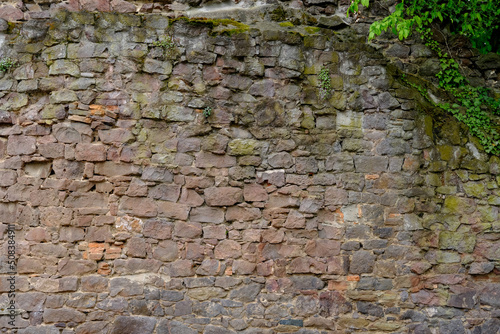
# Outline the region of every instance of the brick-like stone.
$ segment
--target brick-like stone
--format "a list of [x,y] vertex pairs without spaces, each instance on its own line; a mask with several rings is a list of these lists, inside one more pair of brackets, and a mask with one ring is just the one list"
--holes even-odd
[[43,320],[48,323],[61,322],[70,322],[83,323],[85,320],[85,314],[81,312],[69,308],[53,309],[44,309]]
[[362,250],[358,250],[353,254],[351,262],[349,271],[354,274],[371,273],[373,269],[375,262],[376,257],[370,252]]
[[18,135],[9,136],[7,144],[7,155],[27,155],[32,154],[36,152],[36,139],[33,137]]
[[114,320],[112,329],[110,333],[113,334],[129,333],[132,334],[152,334],[156,325],[157,320],[153,317],[135,316],[119,316]]
[[109,161],[104,162],[99,162],[95,164],[95,168],[94,170],[95,174],[112,177],[113,176],[117,176],[136,175],[140,174],[140,167],[135,165],[122,163],[117,163]]
[[223,240],[219,242],[215,248],[214,252],[215,258],[219,259],[238,258],[241,254],[241,245],[237,242],[233,240]]
[[246,184],[244,187],[243,192],[244,200],[247,201],[256,201],[258,202],[262,201],[266,201],[268,198],[268,194],[264,187],[258,184],[252,184],[254,183],[250,184]]
[[230,206],[243,201],[243,192],[240,188],[230,187],[211,187],[204,190],[205,196],[205,200],[208,206]]
[[120,201],[119,210],[125,212],[123,213],[128,213],[138,217],[155,217],[157,214],[159,209],[155,201],[149,198],[129,197],[123,196]]
[[101,144],[79,143],[76,147],[75,156],[77,161],[89,161],[93,162],[102,161],[106,161],[107,153],[107,147]]
[[163,217],[176,219],[185,220],[188,218],[190,210],[189,206],[182,204],[165,201],[157,201],[158,211],[158,216]]
[[224,210],[218,208],[208,207],[198,207],[192,209],[190,213],[190,220],[195,222],[208,223],[220,224],[220,223],[224,222],[225,215]]

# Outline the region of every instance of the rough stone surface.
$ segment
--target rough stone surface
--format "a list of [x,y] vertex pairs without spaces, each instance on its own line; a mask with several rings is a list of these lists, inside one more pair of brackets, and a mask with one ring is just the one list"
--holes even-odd
[[[61,334],[158,334],[233,333],[256,334],[287,333],[313,334],[382,333],[497,333],[500,325],[499,245],[500,227],[498,220],[500,159],[484,152],[464,126],[438,110],[431,110],[418,91],[399,79],[400,70],[434,83],[440,62],[416,38],[401,43],[385,34],[383,44],[366,44],[363,32],[378,7],[363,9],[361,22],[340,16],[348,3],[334,0],[223,4],[236,7],[224,12],[204,1],[43,0],[35,1],[5,1],[0,4],[1,55],[18,60],[16,67],[0,73],[0,288],[0,328],[6,333]],[[475,56],[467,51],[455,56],[474,71],[474,83],[495,85],[498,55]],[[7,310],[11,270],[15,270],[16,329],[8,323]],[[332,89],[325,97],[319,90],[318,73],[324,65],[329,69]],[[203,19],[193,19],[194,8],[202,8]],[[13,253],[17,262],[14,269],[8,261]],[[220,17],[245,21],[246,26]]]

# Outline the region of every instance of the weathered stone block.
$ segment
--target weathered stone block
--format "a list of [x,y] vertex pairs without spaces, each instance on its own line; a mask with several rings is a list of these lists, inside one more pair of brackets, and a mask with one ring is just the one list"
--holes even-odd
[[190,215],[190,220],[195,222],[210,223],[220,224],[220,223],[224,222],[224,210],[216,208],[210,207],[198,207],[192,209]]
[[193,239],[201,236],[202,232],[202,228],[200,223],[192,223],[182,222],[180,221],[175,223],[174,228],[174,236],[182,238],[188,238]]
[[172,234],[172,224],[169,222],[163,221],[156,219],[147,220],[144,224],[143,231],[144,236],[149,238],[153,238],[161,240],[166,239],[170,239]]
[[204,190],[205,195],[205,200],[208,206],[230,206],[243,201],[243,193],[240,188],[230,187],[211,187]]
[[439,235],[439,247],[442,249],[453,249],[458,251],[462,253],[471,253],[474,249],[476,242],[476,238],[475,234],[444,231],[441,231]]
[[351,260],[350,267],[349,271],[354,274],[371,273],[373,269],[375,262],[376,256],[370,252],[362,250],[359,250],[354,253]]
[[176,260],[178,257],[178,247],[177,243],[169,240],[166,240],[159,243],[158,246],[154,247],[153,252],[153,258],[162,261],[167,261],[168,262]]
[[48,308],[44,310],[43,317],[44,322],[50,323],[59,322],[70,322],[83,323],[85,320],[85,314],[70,308],[52,309]]
[[257,219],[261,217],[261,213],[259,209],[257,208],[246,208],[234,206],[227,208],[226,216],[226,220],[229,221],[249,221]]
[[149,198],[131,197],[123,196],[120,201],[119,210],[123,212],[131,214],[138,217],[155,217],[158,212],[158,208],[155,201]]
[[109,161],[104,162],[99,162],[95,164],[94,173],[100,175],[112,177],[115,176],[138,175],[140,174],[140,167],[135,165],[122,163],[117,163]]
[[81,161],[89,161],[93,162],[100,161],[106,161],[107,155],[107,147],[101,144],[87,144],[81,143],[77,144],[75,154],[76,160]]
[[312,240],[308,241],[305,248],[305,252],[310,256],[320,257],[324,257],[335,256],[340,254],[340,242],[332,240],[322,240],[316,239],[318,240]]
[[196,154],[195,165],[200,168],[210,168],[208,167],[225,168],[232,167],[236,165],[236,159],[234,156],[224,155],[218,155],[206,152],[201,152]]
[[158,215],[161,217],[165,217],[169,218],[185,220],[188,218],[190,209],[187,205],[176,203],[165,201],[157,201],[158,211]]
[[20,135],[13,135],[9,136],[7,144],[7,155],[27,155],[32,154],[36,152],[36,139],[33,137],[24,136]]
[[152,334],[156,325],[157,320],[151,317],[137,316],[118,316],[113,323],[113,327],[110,334],[119,334],[123,333],[138,334]]
[[123,275],[131,274],[146,273],[144,272],[152,273],[157,272],[162,263],[159,261],[152,259],[143,259],[133,258],[125,260],[121,259],[114,260],[114,265],[116,273]]
[[162,319],[158,325],[156,330],[158,334],[198,334],[198,331],[195,330],[190,328],[185,324],[181,322],[175,321],[171,321],[166,319]]
[[60,275],[66,276],[70,276],[75,275],[77,276],[86,274],[96,272],[97,268],[96,262],[84,260],[79,260],[61,259],[58,264],[58,271]]
[[256,178],[258,183],[267,183],[281,187],[285,185],[286,184],[285,179],[285,171],[281,169],[277,170],[274,170],[262,172],[257,172],[257,178]]
[[354,156],[354,160],[355,168],[357,172],[366,173],[372,173],[385,172],[387,169],[389,160],[387,157],[373,156]]
[[233,240],[223,240],[219,242],[215,248],[214,253],[216,259],[220,259],[237,258],[241,255],[241,245],[237,242]]

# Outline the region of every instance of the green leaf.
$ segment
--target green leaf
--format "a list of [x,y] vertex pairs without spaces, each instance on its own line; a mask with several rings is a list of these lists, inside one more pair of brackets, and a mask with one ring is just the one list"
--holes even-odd
[[369,4],[370,0],[361,0],[361,4],[366,7],[369,7]]

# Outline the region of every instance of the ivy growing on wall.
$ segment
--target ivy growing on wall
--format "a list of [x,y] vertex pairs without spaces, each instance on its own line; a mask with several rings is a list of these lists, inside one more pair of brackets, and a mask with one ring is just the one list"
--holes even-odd
[[[438,20],[450,25],[450,31],[463,35],[469,38],[473,46],[483,53],[492,52],[500,52],[500,43],[499,39],[500,29],[500,6],[498,0],[402,0],[395,7],[394,12],[381,20],[373,23],[370,28],[369,40],[390,28],[401,39],[409,37],[413,31],[426,27]],[[360,4],[366,7],[370,5],[370,0],[352,0],[348,13],[358,13]]]
[[[473,46],[481,52],[486,53],[493,50],[500,53],[499,41],[494,36],[500,32],[500,7],[496,0],[403,0],[395,6],[394,12],[381,20],[374,22],[370,27],[369,40],[389,29],[401,39],[407,38],[415,31],[419,33],[425,44],[433,50],[439,57],[441,69],[436,75],[439,80],[439,86],[454,97],[455,103],[441,103],[437,105],[468,126],[472,134],[478,138],[486,152],[500,155],[500,130],[495,117],[500,114],[500,102],[489,96],[488,91],[485,87],[475,87],[470,85],[466,77],[461,74],[459,63],[448,54],[442,51],[438,43],[433,37],[430,26],[435,20],[446,22],[452,26],[452,30],[469,38]],[[371,0],[353,0],[347,14],[352,13],[359,13],[359,5],[369,6]],[[412,85],[420,91],[426,98],[426,90]]]

